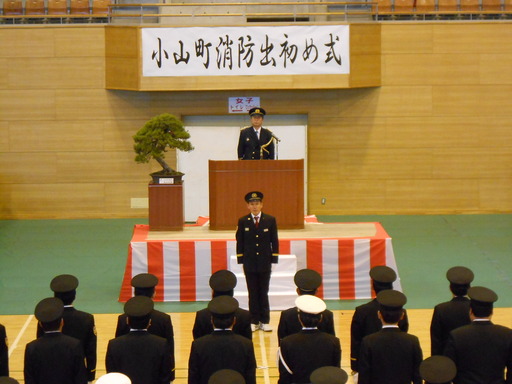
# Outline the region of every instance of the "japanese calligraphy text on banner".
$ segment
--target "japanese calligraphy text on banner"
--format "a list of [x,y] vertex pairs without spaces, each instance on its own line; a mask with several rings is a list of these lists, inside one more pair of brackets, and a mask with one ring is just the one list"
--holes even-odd
[[219,27],[142,28],[142,39],[143,75],[148,77],[254,75],[295,75],[328,74],[350,74],[349,25],[344,25],[332,26]]

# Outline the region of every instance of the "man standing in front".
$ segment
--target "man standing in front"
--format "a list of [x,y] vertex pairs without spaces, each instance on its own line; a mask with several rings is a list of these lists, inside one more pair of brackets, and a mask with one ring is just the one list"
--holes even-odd
[[256,191],[246,193],[245,200],[251,213],[239,219],[236,234],[237,260],[238,264],[243,264],[243,268],[246,279],[251,317],[251,330],[261,329],[267,332],[272,331],[270,324],[270,307],[268,295],[271,275],[271,263],[278,263],[279,245],[276,219],[272,216],[262,212],[263,204],[263,193]]
[[237,151],[239,160],[258,160],[262,159],[267,160],[272,160],[275,158],[274,151],[274,137],[271,131],[262,127],[264,117],[266,113],[264,109],[259,107],[253,108],[248,112],[251,118],[251,126],[243,128],[240,133]]
[[493,303],[499,298],[494,291],[484,287],[473,287],[468,290],[470,301],[470,314],[471,324],[460,327],[452,331],[444,351],[444,355],[452,359],[457,367],[457,374],[453,382],[457,384],[512,383],[512,330],[506,327],[492,323]]

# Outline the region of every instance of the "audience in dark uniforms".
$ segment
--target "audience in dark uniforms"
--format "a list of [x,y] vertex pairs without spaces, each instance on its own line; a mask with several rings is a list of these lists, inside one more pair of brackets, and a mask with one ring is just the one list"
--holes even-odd
[[[380,329],[363,337],[357,357],[358,375],[353,379],[360,384],[421,384],[452,384],[512,383],[512,329],[491,323],[493,304],[498,298],[495,292],[485,287],[470,287],[475,275],[470,269],[460,266],[450,268],[446,274],[454,299],[434,307],[431,328],[432,356],[422,361],[422,353],[418,338],[400,331],[400,322],[405,315],[406,296],[391,288],[397,274],[387,266],[373,267],[370,274],[378,298],[365,306],[376,305]],[[73,275],[59,275],[54,278],[50,286],[56,296],[42,300],[36,307],[35,314],[38,321],[38,338],[25,346],[24,375],[26,384],[85,384],[94,380],[96,361],[96,334],[92,315],[72,308],[79,280]],[[194,339],[189,358],[188,384],[256,384],[256,366],[249,312],[239,308],[233,296],[237,276],[227,270],[221,270],[211,275],[212,299],[207,308],[197,312],[193,331]],[[298,295],[296,306],[281,313],[278,330],[278,347],[279,384],[300,383],[325,384],[346,383],[349,377],[341,367],[341,348],[339,339],[334,336],[333,312],[327,310],[324,301],[314,296],[322,281],[321,275],[309,269],[297,271],[294,279]],[[137,295],[125,304],[125,314],[119,316],[115,339],[109,342],[105,363],[108,374],[98,379],[98,384],[170,384],[174,379],[174,354],[167,339],[151,334],[154,305],[152,299],[158,280],[153,274],[140,274],[131,279]],[[9,377],[7,334],[4,327],[0,324],[0,384],[16,384],[16,380]],[[164,322],[152,329],[174,339],[170,315],[164,314]],[[374,319],[360,317],[362,310],[362,305],[356,309],[352,322],[352,332],[362,324],[374,324]],[[406,330],[409,322],[402,322]]]

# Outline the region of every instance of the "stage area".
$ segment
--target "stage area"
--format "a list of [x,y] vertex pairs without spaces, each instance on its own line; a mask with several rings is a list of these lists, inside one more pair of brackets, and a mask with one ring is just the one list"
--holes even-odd
[[[148,272],[154,274],[161,280],[156,290],[155,301],[207,301],[211,299],[211,290],[207,282],[211,274],[220,269],[230,269],[230,258],[236,254],[235,231],[210,231],[207,226],[199,226],[185,227],[183,231],[171,232],[149,231],[149,225],[136,225],[129,246],[128,256],[119,300],[123,302],[133,296],[130,281],[135,274]],[[319,272],[323,277],[323,284],[320,289],[319,296],[326,300],[353,299],[364,299],[372,297],[369,269],[376,265],[388,265],[398,272],[395,260],[391,239],[379,222],[367,223],[307,223],[302,230],[279,230],[280,254],[296,256],[296,269],[310,268]],[[401,289],[399,279],[394,289]],[[296,271],[286,271],[293,276]],[[239,284],[245,285],[244,281],[239,279]],[[292,285],[289,290],[296,290]]]

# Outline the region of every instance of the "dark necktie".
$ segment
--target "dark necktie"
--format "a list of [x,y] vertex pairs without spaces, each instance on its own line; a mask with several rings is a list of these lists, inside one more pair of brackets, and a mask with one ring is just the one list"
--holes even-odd
[[255,227],[258,228],[259,226],[259,217],[257,216],[254,217],[255,223]]

